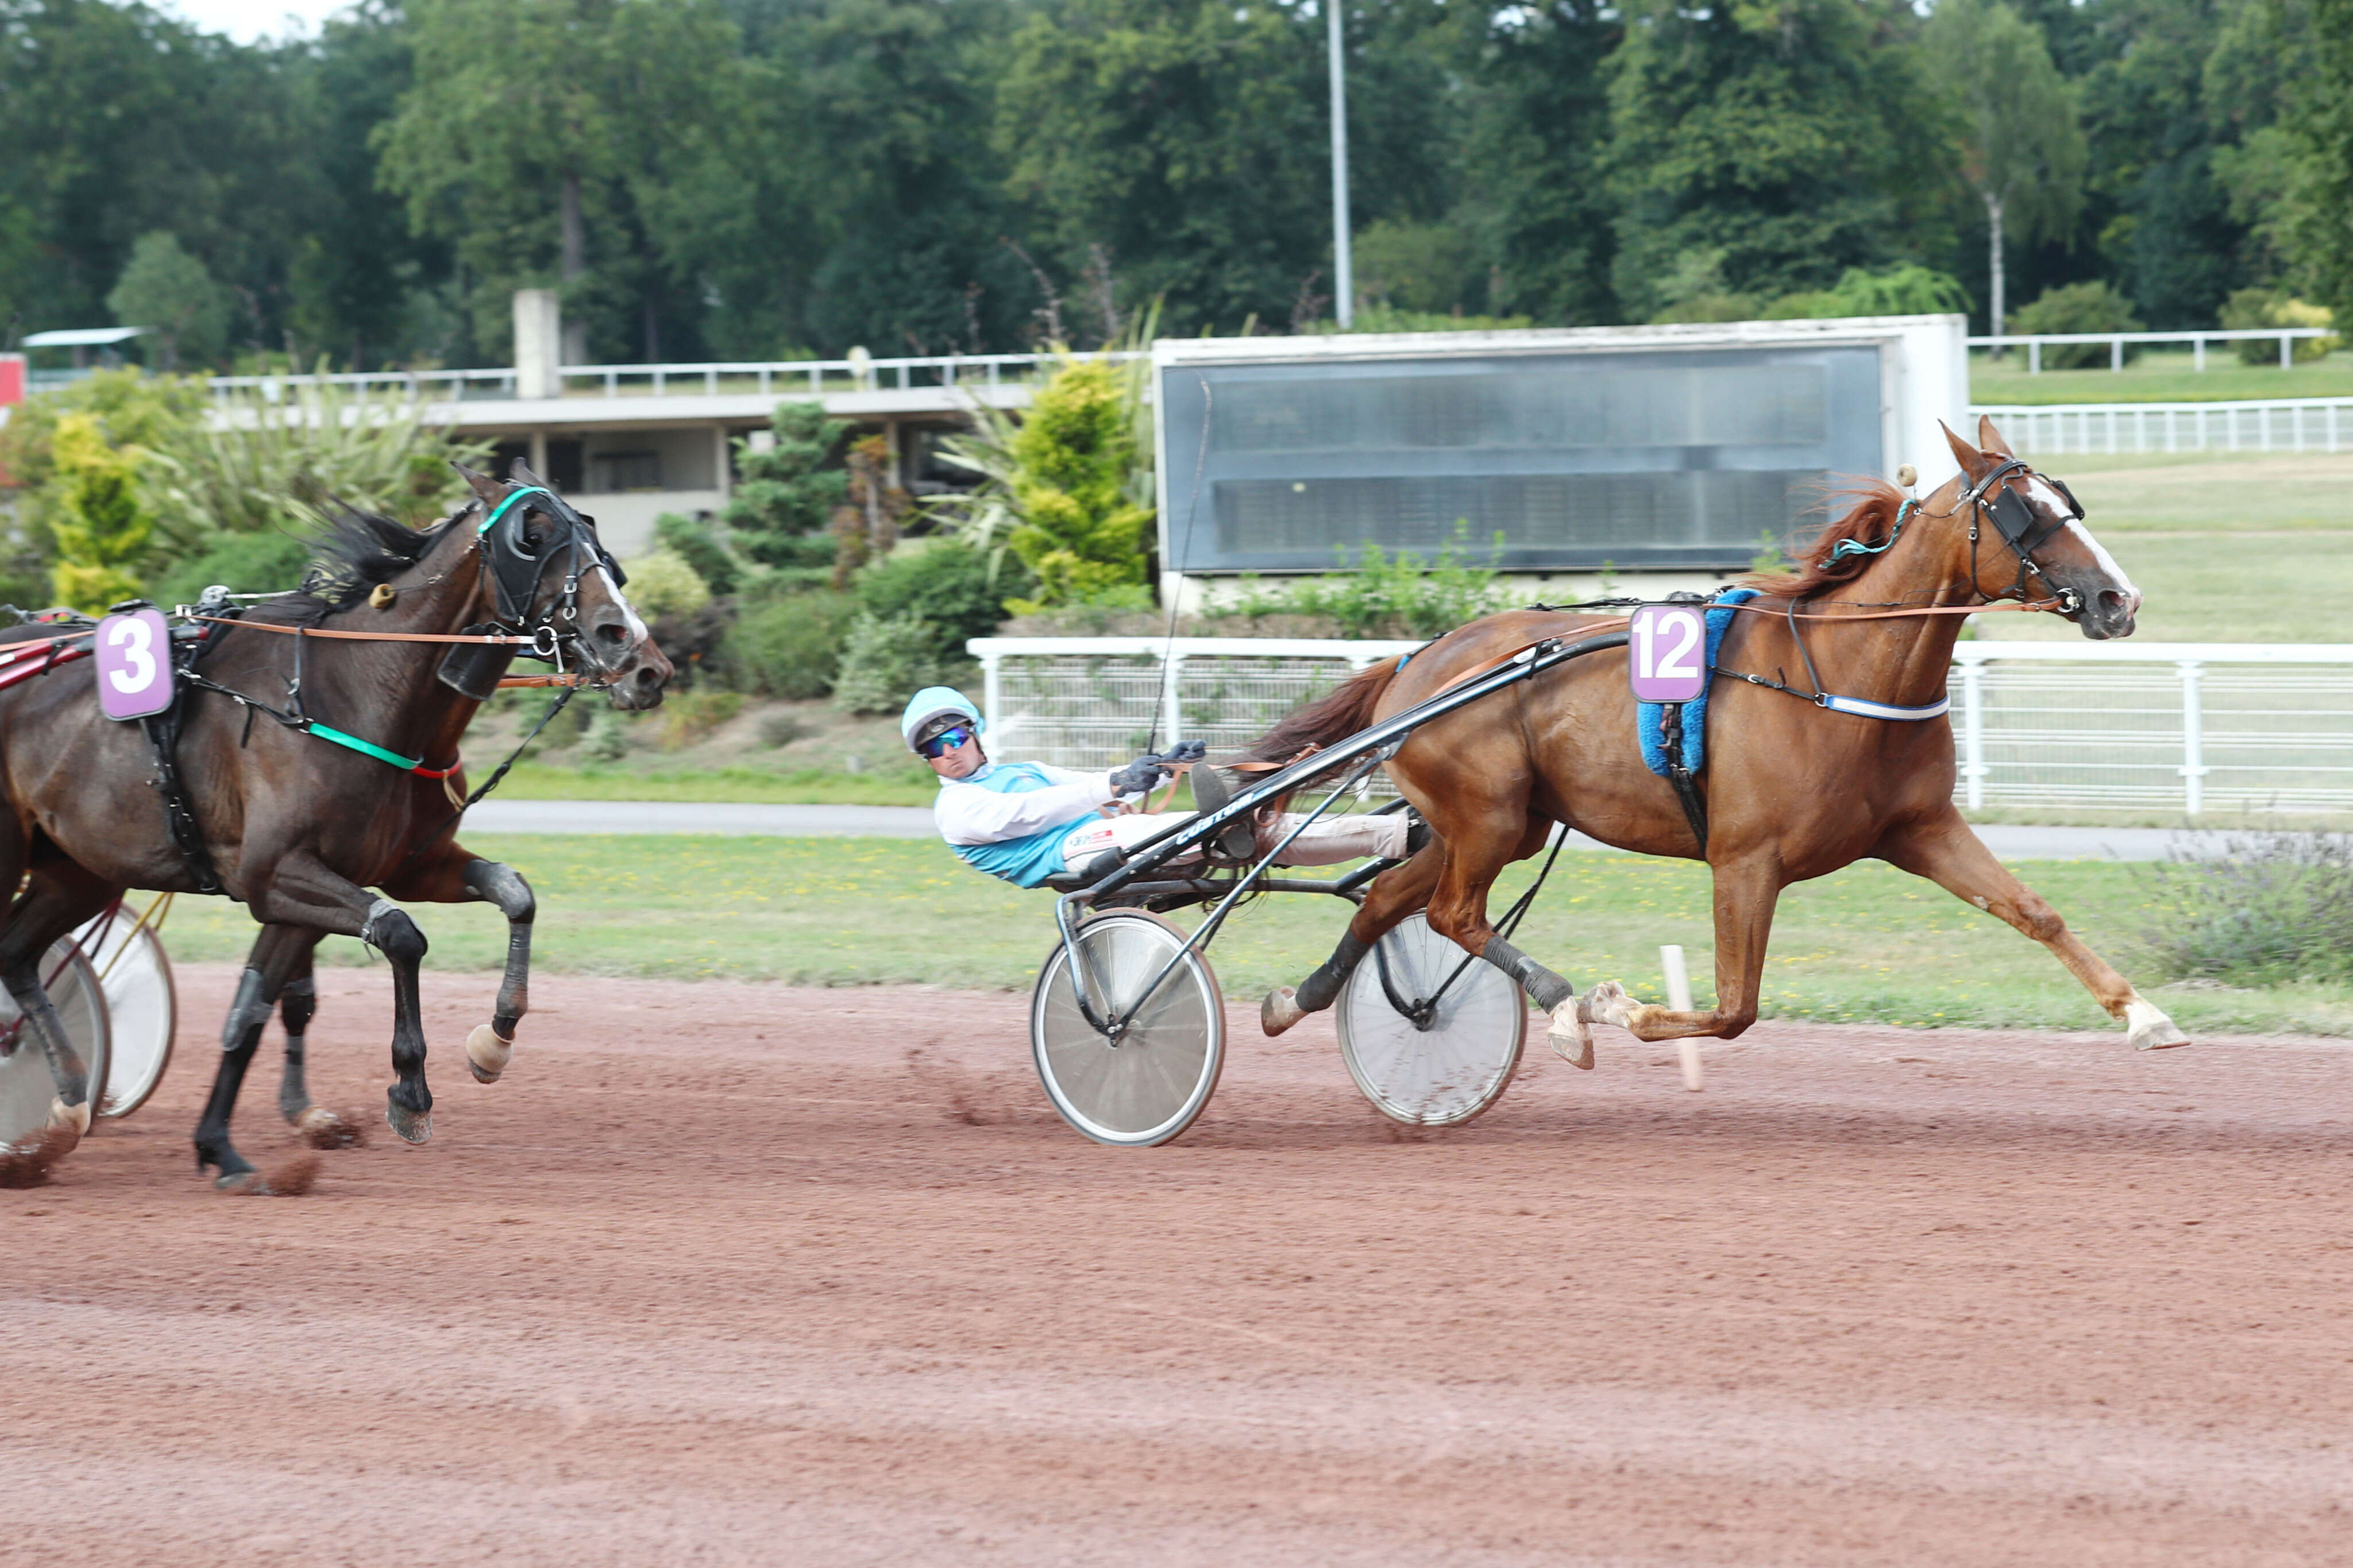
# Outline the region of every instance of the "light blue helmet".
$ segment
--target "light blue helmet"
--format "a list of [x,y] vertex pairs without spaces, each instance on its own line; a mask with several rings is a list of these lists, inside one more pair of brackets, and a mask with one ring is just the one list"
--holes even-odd
[[976,706],[961,693],[945,686],[934,686],[919,690],[910,700],[902,715],[901,726],[903,739],[913,751],[944,728],[958,722],[969,723],[976,733],[985,731],[986,724]]

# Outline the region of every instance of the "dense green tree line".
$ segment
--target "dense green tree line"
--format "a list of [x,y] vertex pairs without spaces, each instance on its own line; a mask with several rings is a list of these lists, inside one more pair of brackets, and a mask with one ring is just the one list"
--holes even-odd
[[[205,363],[267,353],[356,364],[503,363],[512,288],[560,286],[575,355],[592,361],[1018,349],[1052,336],[1082,346],[1115,336],[1138,308],[1161,297],[1167,331],[1288,330],[1331,315],[1322,18],[1305,0],[370,0],[306,40],[242,47],[143,6],[97,0],[0,0],[0,310],[16,333],[139,317],[174,331],[147,352]],[[2059,285],[2105,281],[2151,327],[2213,323],[2232,291],[2259,286],[2353,304],[2353,0],[1945,0],[1926,17],[1902,0],[1567,1],[1470,7],[1440,0],[1352,0],[1346,17],[1359,287],[1375,312],[1459,313],[1574,325],[1753,309],[1907,265],[1957,277],[1986,321],[1996,222],[2012,310]]]

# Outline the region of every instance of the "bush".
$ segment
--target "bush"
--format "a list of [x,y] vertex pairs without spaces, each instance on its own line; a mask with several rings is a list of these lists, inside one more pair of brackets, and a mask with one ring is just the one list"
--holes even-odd
[[860,574],[852,590],[859,608],[882,619],[914,616],[932,629],[928,656],[936,660],[962,659],[966,639],[992,635],[1005,616],[1004,601],[1029,590],[1029,576],[1017,560],[1005,560],[992,580],[989,558],[983,552],[953,540],[940,540],[922,548],[902,547]]
[[744,689],[775,697],[801,700],[821,697],[832,691],[850,610],[847,596],[823,592],[792,594],[743,610],[723,646],[724,658]]
[[773,713],[762,718],[757,728],[760,742],[765,746],[780,749],[809,736],[817,731],[792,714]]
[[745,698],[739,692],[705,689],[669,696],[662,706],[663,726],[661,743],[666,750],[677,750],[694,742],[736,717],[742,710]]
[[649,619],[691,616],[711,602],[712,589],[681,552],[661,548],[624,564],[628,582],[626,592],[632,604]]
[[2170,978],[2202,978],[2253,986],[2303,979],[2353,980],[2353,835],[2277,831],[2230,836],[2217,857],[2180,853],[2150,871],[2150,903],[2162,916],[2161,923],[2143,931],[2139,944],[2151,964]]
[[850,426],[827,416],[820,403],[779,403],[772,417],[773,445],[768,451],[754,451],[748,440],[738,444],[737,464],[742,477],[722,517],[746,556],[770,566],[808,564],[807,542],[813,535],[826,563],[831,561],[834,546],[825,531],[834,511],[847,500],[847,474],[828,465]]
[[[2142,323],[2134,316],[2128,300],[2105,282],[2086,282],[2051,289],[2028,306],[2011,315],[2008,331],[2020,335],[2128,331],[2142,331]],[[2045,369],[2098,368],[2111,363],[2108,344],[2047,345],[2041,355]],[[2124,355],[2127,362],[2137,356],[2137,346],[2126,343]]]
[[[2223,328],[2240,330],[2270,327],[2332,327],[2334,315],[2327,309],[2266,289],[2248,289],[2232,292],[2220,315]],[[2277,340],[2242,340],[2232,345],[2242,362],[2251,365],[2277,364]],[[2294,340],[2293,362],[2309,363],[2322,358],[2340,345],[2333,337]]]
[[842,647],[833,694],[834,707],[857,715],[897,712],[916,690],[937,680],[941,665],[931,650],[936,635],[927,623],[913,616],[881,617],[861,610],[853,617]]
[[1831,319],[1850,317],[1967,313],[1969,297],[1957,280],[1939,271],[1912,263],[1876,272],[1849,268],[1831,289],[1784,296],[1765,308],[1762,320]]
[[1353,573],[1295,581],[1265,589],[1250,579],[1233,600],[1204,610],[1204,619],[1255,619],[1271,615],[1298,615],[1328,617],[1346,637],[1434,637],[1500,608],[1504,596],[1494,587],[1495,572],[1464,564],[1461,529],[1433,561],[1404,550],[1391,556],[1377,543],[1366,542]]
[[663,513],[656,520],[655,536],[662,550],[674,552],[685,560],[714,596],[733,593],[742,574],[739,563],[710,525],[675,513]]
[[273,531],[258,533],[217,535],[196,555],[175,565],[158,577],[150,590],[150,597],[166,609],[177,604],[192,604],[206,586],[219,584],[241,594],[292,590],[301,584],[313,554],[311,544],[302,539]]
[[1013,507],[1019,519],[1007,542],[1037,580],[1036,599],[1007,606],[1018,615],[1064,604],[1099,602],[1121,589],[1145,590],[1145,538],[1155,514],[1150,499],[1148,439],[1142,435],[1139,389],[1119,365],[1100,361],[1064,363],[1037,394],[1024,423],[1011,439]]

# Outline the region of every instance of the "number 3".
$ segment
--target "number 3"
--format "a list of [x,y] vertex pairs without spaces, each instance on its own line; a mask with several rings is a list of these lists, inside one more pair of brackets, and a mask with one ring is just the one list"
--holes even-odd
[[122,669],[109,670],[107,677],[118,693],[128,697],[142,692],[153,684],[157,672],[157,662],[152,651],[153,635],[151,627],[142,620],[127,618],[116,623],[109,634],[109,644],[123,649],[123,658],[136,675]]

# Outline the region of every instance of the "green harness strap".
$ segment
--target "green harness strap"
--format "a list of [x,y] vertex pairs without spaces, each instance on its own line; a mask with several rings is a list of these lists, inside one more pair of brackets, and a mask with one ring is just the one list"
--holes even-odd
[[405,772],[416,772],[422,766],[422,759],[405,757],[382,747],[312,720],[307,726],[309,732],[396,767]]

